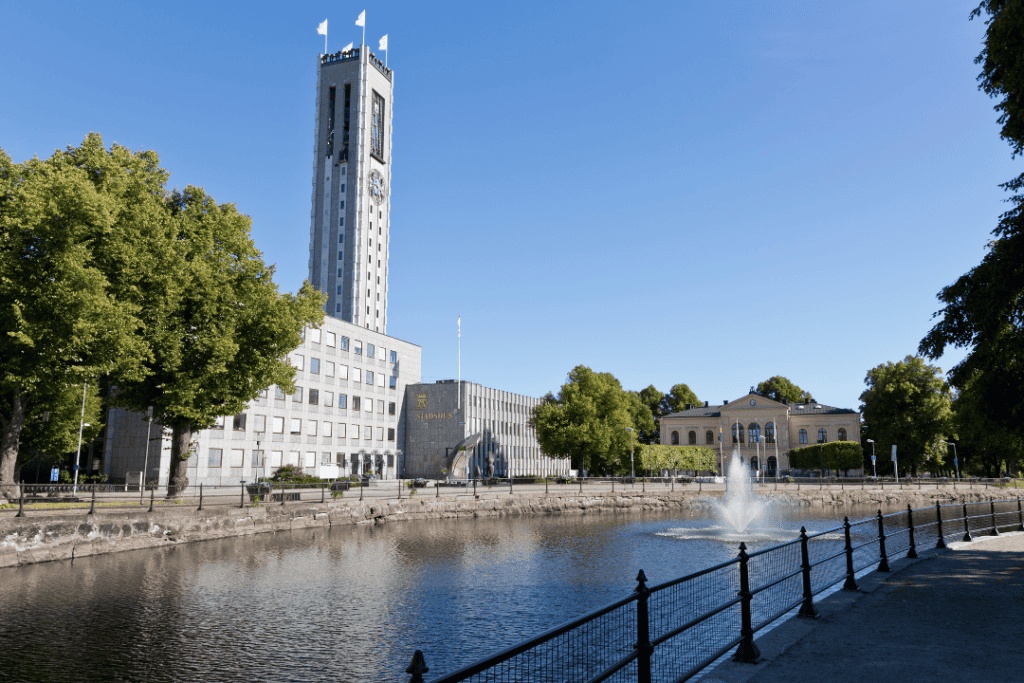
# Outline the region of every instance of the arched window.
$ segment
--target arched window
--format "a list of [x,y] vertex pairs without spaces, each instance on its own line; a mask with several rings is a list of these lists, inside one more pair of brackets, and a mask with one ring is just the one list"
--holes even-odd
[[765,435],[767,443],[775,443],[776,439],[775,426],[773,422],[768,422],[765,426]]
[[706,445],[714,445],[714,434],[712,430],[706,430]]
[[760,434],[760,425],[757,423],[751,423],[748,428],[749,432],[749,443],[755,443],[759,442]]
[[818,431],[818,443],[827,443],[827,432],[825,428],[820,428]]
[[672,433],[671,431],[671,445],[679,445],[679,434],[677,431],[673,431]]
[[807,444],[807,433],[806,429],[799,429],[799,443],[803,444]]
[[732,443],[744,443],[744,430],[743,426],[738,424],[734,423],[732,427]]
[[690,431],[688,434],[688,441],[689,445],[697,445],[697,436],[695,431]]
[[844,428],[839,428],[838,431],[838,440],[841,441],[846,441],[847,439],[847,430]]

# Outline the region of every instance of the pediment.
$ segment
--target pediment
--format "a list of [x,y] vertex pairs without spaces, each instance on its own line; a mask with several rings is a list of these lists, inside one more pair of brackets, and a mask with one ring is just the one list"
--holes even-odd
[[[787,410],[790,406],[758,394],[752,392],[747,395],[739,399],[728,403],[721,408],[722,411],[757,410],[769,409],[776,410]],[[751,401],[756,402],[751,406]]]

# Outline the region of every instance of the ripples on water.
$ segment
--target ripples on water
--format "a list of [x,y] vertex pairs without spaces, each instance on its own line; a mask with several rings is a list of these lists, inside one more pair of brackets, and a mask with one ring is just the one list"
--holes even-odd
[[640,567],[653,585],[735,557],[740,539],[752,550],[795,538],[802,523],[811,531],[833,527],[842,516],[796,508],[781,512],[782,518],[741,538],[716,527],[717,523],[678,511],[671,515],[608,513],[571,516],[420,521],[251,536],[8,569],[0,569],[0,681],[401,681],[414,649],[424,650],[431,679],[631,593]]

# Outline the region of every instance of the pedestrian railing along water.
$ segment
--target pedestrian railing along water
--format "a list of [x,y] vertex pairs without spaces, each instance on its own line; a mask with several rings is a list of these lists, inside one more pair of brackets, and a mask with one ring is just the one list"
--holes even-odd
[[[844,590],[858,591],[856,575],[875,565],[880,572],[888,572],[890,557],[917,557],[918,548],[944,548],[948,538],[970,540],[977,534],[997,534],[1002,530],[1024,530],[1024,516],[1019,499],[952,504],[903,511],[870,518],[814,533],[801,529],[798,539],[749,553],[742,542],[736,559],[651,587],[641,568],[635,590],[623,599],[435,680],[431,683],[475,682],[597,683],[602,681],[683,682],[732,650],[734,660],[754,663],[761,657],[753,635],[791,612],[803,618],[817,618],[814,597],[842,582]],[[407,670],[411,683],[423,683],[429,670],[426,656],[417,649]]]

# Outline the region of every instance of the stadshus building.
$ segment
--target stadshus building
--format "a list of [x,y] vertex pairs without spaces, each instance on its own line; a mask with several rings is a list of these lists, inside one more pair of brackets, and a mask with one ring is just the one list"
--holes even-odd
[[[368,473],[392,480],[406,470],[406,384],[420,382],[421,347],[386,335],[391,161],[391,109],[394,74],[365,47],[318,57],[309,270],[310,283],[328,295],[324,325],[305,330],[303,343],[289,357],[296,370],[296,391],[286,395],[276,386],[268,387],[238,415],[225,417],[213,428],[197,432],[187,467],[191,483],[232,484],[267,474],[284,464],[300,466],[308,473],[325,478]],[[169,435],[157,424],[151,430],[142,415],[119,409],[109,411],[102,469],[112,480],[135,480],[145,468],[145,479],[166,484],[170,452]]]

